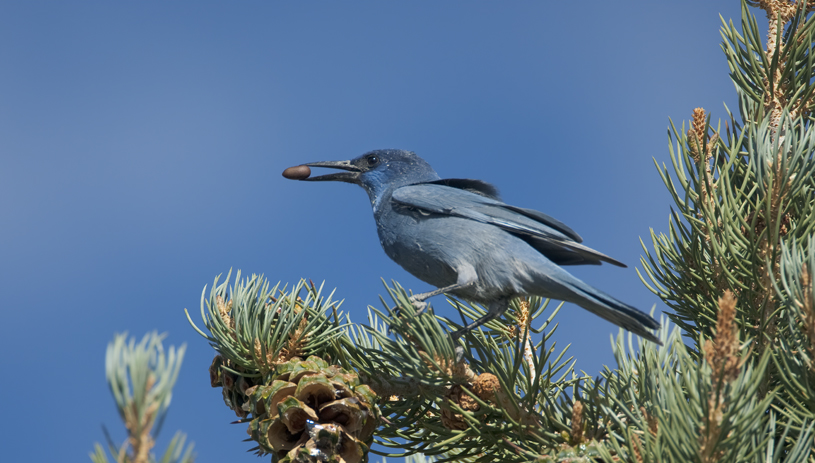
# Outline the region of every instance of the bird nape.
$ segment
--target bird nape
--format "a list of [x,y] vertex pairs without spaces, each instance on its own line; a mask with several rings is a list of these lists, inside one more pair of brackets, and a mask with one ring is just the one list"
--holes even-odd
[[[581,281],[562,268],[567,265],[598,265],[604,262],[623,267],[622,263],[581,244],[582,238],[565,224],[538,211],[509,205],[501,201],[495,188],[486,182],[469,179],[441,179],[428,163],[414,153],[402,150],[375,150],[351,160],[314,162],[287,169],[284,177],[305,181],[337,181],[361,185],[371,200],[380,243],[388,256],[410,273],[439,289],[412,296],[411,301],[420,313],[426,308],[425,299],[444,293],[484,305],[488,310],[486,315],[452,334],[454,339],[502,314],[513,297],[533,295],[571,302],[645,339],[661,344],[652,331],[661,325],[650,316]],[[335,168],[344,171],[310,178],[309,167]]]

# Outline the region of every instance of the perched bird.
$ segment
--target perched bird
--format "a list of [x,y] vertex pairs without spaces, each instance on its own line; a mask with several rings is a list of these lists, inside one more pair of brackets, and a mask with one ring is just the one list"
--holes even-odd
[[[622,263],[581,244],[582,238],[566,225],[540,212],[506,204],[500,200],[496,188],[484,181],[468,179],[441,179],[427,162],[412,152],[400,150],[375,150],[349,161],[314,162],[286,169],[284,177],[306,181],[338,181],[360,185],[367,193],[370,199],[381,245],[389,257],[413,275],[439,289],[412,296],[411,301],[420,313],[426,308],[425,299],[444,293],[484,305],[489,310],[486,315],[452,334],[454,338],[501,315],[513,297],[535,295],[574,303],[599,316],[648,340],[660,343],[651,331],[660,327],[659,323],[648,315],[588,285],[560,267],[568,265],[598,265],[604,262],[623,267]],[[304,166],[335,168],[345,171],[310,178],[310,169]]]

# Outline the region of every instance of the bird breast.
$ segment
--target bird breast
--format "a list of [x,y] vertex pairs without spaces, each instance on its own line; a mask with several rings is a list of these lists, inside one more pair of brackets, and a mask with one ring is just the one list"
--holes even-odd
[[455,294],[474,301],[490,300],[495,297],[512,295],[524,293],[523,281],[530,279],[527,270],[530,266],[515,257],[530,254],[523,252],[506,252],[519,246],[535,255],[540,255],[521,240],[494,226],[462,218],[432,214],[422,214],[417,211],[391,211],[377,221],[380,242],[387,255],[411,274],[423,281],[437,287],[445,287],[459,282],[459,273],[464,272],[471,274],[475,271],[476,281],[469,287]]

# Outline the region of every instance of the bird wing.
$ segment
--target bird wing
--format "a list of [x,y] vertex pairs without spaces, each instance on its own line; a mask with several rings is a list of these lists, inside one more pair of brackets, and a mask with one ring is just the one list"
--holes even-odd
[[441,179],[434,181],[424,183],[427,184],[436,184],[443,185],[459,189],[468,191],[499,201],[501,200],[498,190],[494,185],[480,180],[472,179]]
[[[605,262],[624,267],[620,262],[581,244],[582,238],[566,225],[538,211],[508,205],[487,195],[470,191],[475,184],[457,180],[444,184],[438,182],[417,184],[400,187],[393,192],[392,200],[396,205],[429,213],[458,217],[496,226],[523,239],[534,248],[558,265],[598,264]],[[463,188],[468,184],[471,188]]]

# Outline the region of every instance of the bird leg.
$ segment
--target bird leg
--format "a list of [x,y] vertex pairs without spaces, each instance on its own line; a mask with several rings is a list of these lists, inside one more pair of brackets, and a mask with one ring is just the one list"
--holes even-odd
[[[462,335],[474,329],[479,327],[496,318],[506,311],[509,305],[509,298],[504,297],[492,302],[488,303],[488,311],[485,315],[462,328],[451,333],[451,337],[455,345]],[[456,358],[456,362],[460,362],[463,359],[464,349],[460,344],[455,347]]]
[[428,305],[425,300],[431,297],[441,294],[446,293],[465,288],[473,284],[473,280],[465,283],[458,283],[431,291],[414,295],[409,298],[410,303],[416,308],[416,316],[420,315],[427,309]]
[[488,303],[488,311],[485,315],[462,328],[451,333],[452,338],[457,340],[460,336],[474,329],[479,327],[501,315],[509,306],[509,298],[500,298],[502,299]]

